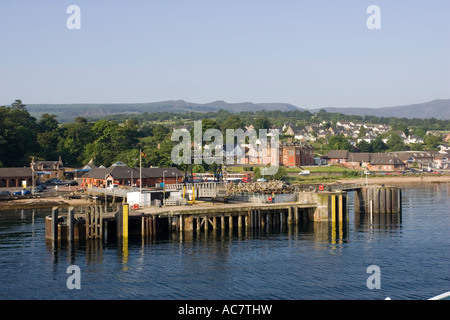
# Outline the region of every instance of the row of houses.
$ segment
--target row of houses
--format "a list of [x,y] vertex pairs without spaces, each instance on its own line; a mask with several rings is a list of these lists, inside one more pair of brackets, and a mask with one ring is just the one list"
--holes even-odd
[[36,179],[44,180],[52,178],[63,178],[65,170],[61,157],[58,161],[42,161],[32,162],[29,167],[14,167],[0,168],[0,187],[17,187],[28,186],[32,184],[33,178],[33,171]]
[[339,165],[354,169],[365,169],[379,171],[400,171],[414,167],[424,169],[448,169],[450,166],[450,155],[441,153],[437,151],[410,151],[385,153],[354,153],[344,150],[332,150],[322,157],[330,164]]
[[[116,184],[120,186],[140,186],[142,181],[142,187],[152,187],[159,186],[163,183],[167,184],[182,183],[184,178],[182,173],[176,167],[155,167],[136,169],[128,166],[122,162],[116,162],[107,168],[103,167],[94,168],[86,172],[79,178],[82,182],[82,186],[91,187],[104,187],[112,184]],[[91,163],[88,167],[93,168]]]
[[[336,135],[342,135],[353,141],[359,142],[362,140],[374,140],[378,135],[386,133],[390,130],[390,126],[385,124],[373,125],[348,121],[338,121],[335,126],[327,126],[325,122],[318,125],[300,126],[285,124],[279,131],[285,135],[294,137],[295,140],[308,141],[313,142],[321,138],[325,139],[329,136]],[[365,135],[360,138],[361,128],[364,128]]]
[[329,152],[322,157],[327,161],[328,164],[339,165],[354,169],[365,169],[379,171],[400,171],[406,169],[406,164],[396,157],[390,155],[379,153],[354,153],[344,150],[334,150]]
[[92,186],[103,187],[112,184],[117,184],[121,186],[136,186],[140,185],[140,177],[142,177],[142,186],[147,187],[153,187],[163,182],[170,184],[183,181],[183,175],[178,169],[173,167],[149,168],[142,168],[142,171],[128,166],[125,163],[117,162],[107,168],[103,166],[96,166],[92,161],[80,169],[71,169],[65,168],[60,158],[58,161],[39,161],[30,165],[30,167],[16,167],[0,168],[0,187],[7,187],[11,188],[18,187],[27,187],[32,185],[33,179],[43,181],[53,178],[61,179],[64,178],[74,179],[81,182],[82,186]]
[[[377,139],[380,135],[387,136],[386,134],[390,132],[391,128],[390,126],[385,124],[373,125],[348,121],[338,121],[335,126],[324,126],[324,123],[317,125],[313,125],[301,127],[286,124],[278,131],[288,136],[292,136],[295,140],[299,141],[314,142],[318,139],[322,138],[326,140],[329,136],[338,135],[342,135],[347,138],[350,143],[354,146],[363,141],[371,143]],[[407,135],[401,131],[395,131],[396,134],[400,136],[405,145],[420,144],[424,144],[424,139],[418,135],[412,134]],[[450,141],[450,133],[444,137],[444,141]],[[389,138],[381,138],[384,143],[388,142]],[[366,134],[362,135],[360,134],[363,127]],[[444,143],[443,148],[448,147],[448,145]]]

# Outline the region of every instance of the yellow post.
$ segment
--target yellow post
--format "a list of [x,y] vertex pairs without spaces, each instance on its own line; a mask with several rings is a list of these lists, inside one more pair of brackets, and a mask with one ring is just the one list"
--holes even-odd
[[332,219],[332,227],[331,225],[332,231],[332,244],[335,244],[336,242],[336,196],[334,195],[331,196],[332,206],[332,213],[331,211]]
[[192,203],[195,203],[195,189],[193,185],[192,190],[193,194],[193,198]]
[[184,200],[185,196],[186,186],[183,186],[183,197],[182,197]]
[[343,198],[344,196],[345,195],[341,194],[339,196],[339,222],[338,220],[339,225],[339,229],[340,239],[343,239],[344,221],[344,202]]
[[129,205],[124,203],[122,213],[123,213],[122,218],[122,262],[123,266],[122,269],[124,270],[128,270],[128,265],[127,267],[128,261],[128,225],[129,209]]
[[129,210],[129,206],[128,204],[124,204],[123,207],[123,219],[122,224],[123,228],[122,237],[124,238],[128,238],[128,224]]
[[336,220],[336,195],[332,195],[331,198],[332,210],[332,214],[331,219],[332,217],[332,223],[335,224]]

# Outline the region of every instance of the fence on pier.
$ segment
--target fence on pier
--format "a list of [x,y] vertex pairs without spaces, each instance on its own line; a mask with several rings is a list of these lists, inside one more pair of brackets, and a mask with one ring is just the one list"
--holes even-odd
[[280,203],[293,202],[297,202],[298,198],[298,193],[275,194],[271,195],[247,192],[242,192],[233,195],[232,198],[234,201],[238,201],[254,203]]

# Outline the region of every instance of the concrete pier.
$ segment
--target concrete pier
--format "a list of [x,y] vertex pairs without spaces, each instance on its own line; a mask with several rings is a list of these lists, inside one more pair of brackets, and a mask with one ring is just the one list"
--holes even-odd
[[[146,239],[154,239],[158,235],[177,232],[181,236],[191,237],[193,233],[227,231],[235,230],[239,233],[250,230],[280,230],[286,227],[311,222],[329,222],[335,230],[346,229],[348,222],[348,196],[347,192],[338,192],[300,192],[296,202],[273,203],[259,203],[239,202],[219,204],[199,201],[195,204],[189,205],[144,208],[137,210],[131,210],[128,204],[117,205],[116,209],[111,212],[105,212],[103,206],[90,206],[75,214],[73,209],[66,214],[60,213],[56,207],[51,216],[46,217],[46,238],[55,241],[65,241],[99,239],[110,240],[140,236]],[[54,230],[60,230],[56,234]]]

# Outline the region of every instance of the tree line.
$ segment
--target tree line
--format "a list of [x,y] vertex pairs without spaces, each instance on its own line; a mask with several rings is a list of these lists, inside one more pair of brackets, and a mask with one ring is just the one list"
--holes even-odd
[[[305,125],[327,121],[331,123],[338,121],[360,121],[370,123],[384,123],[391,124],[394,130],[421,132],[425,134],[427,130],[450,130],[450,121],[433,119],[408,119],[347,116],[337,113],[328,113],[324,109],[315,114],[308,111],[295,110],[291,111],[266,111],[231,113],[223,110],[204,113],[193,112],[185,113],[145,113],[137,115],[118,115],[95,120],[78,117],[73,122],[59,123],[56,115],[45,113],[37,119],[30,114],[21,100],[17,100],[9,106],[0,106],[0,167],[16,167],[29,166],[33,156],[37,160],[56,160],[61,157],[65,166],[81,166],[93,159],[96,164],[108,166],[117,161],[125,162],[131,167],[139,164],[139,149],[143,149],[145,156],[141,158],[144,166],[172,166],[170,155],[175,142],[171,141],[172,128],[188,124],[195,120],[202,120],[203,130],[214,128],[221,130],[243,128],[251,124],[257,129],[268,129],[274,125],[278,126],[293,122],[297,125]],[[377,151],[400,149],[404,148],[396,136],[392,136],[387,145],[378,140],[370,146],[360,145],[361,149]],[[350,148],[347,140],[340,136],[331,136],[327,147],[339,149]],[[434,146],[441,140],[431,141],[434,137],[428,137],[427,145]]]

